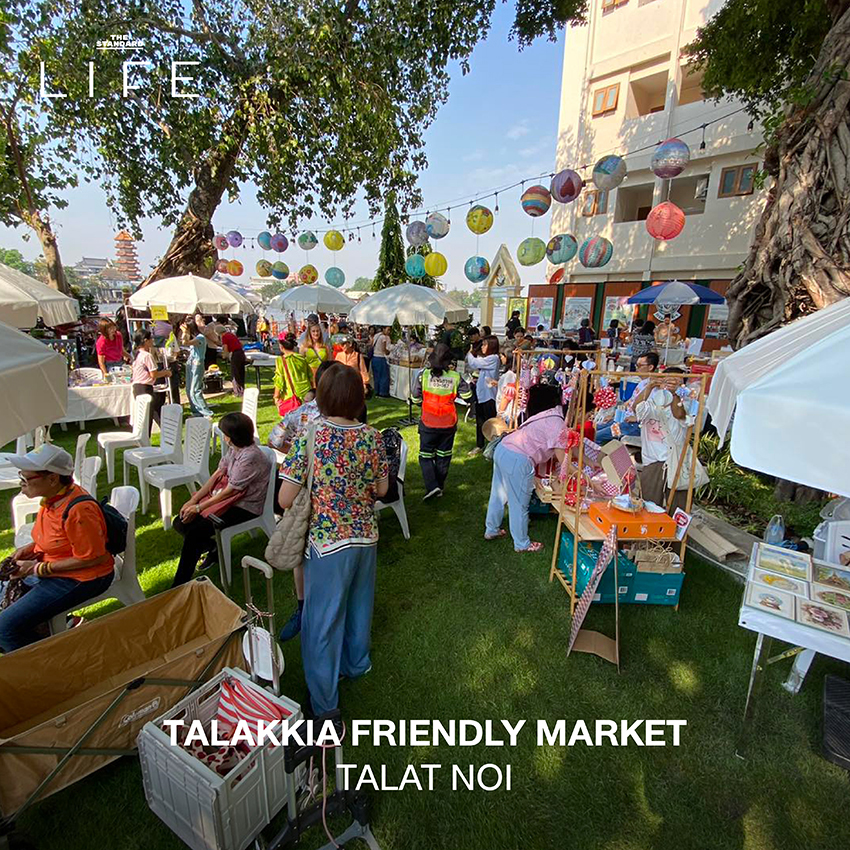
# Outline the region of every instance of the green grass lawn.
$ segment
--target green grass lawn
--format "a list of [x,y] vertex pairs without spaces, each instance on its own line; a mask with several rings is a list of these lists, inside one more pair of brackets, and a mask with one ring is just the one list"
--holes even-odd
[[[559,584],[547,581],[556,525],[553,517],[533,520],[532,537],[545,542],[544,554],[516,555],[509,540],[485,543],[482,537],[491,466],[485,459],[465,457],[474,440],[474,426],[462,423],[445,497],[424,505],[415,428],[403,430],[411,450],[405,489],[412,539],[405,542],[393,513],[382,514],[372,651],[373,671],[366,677],[340,686],[345,718],[527,720],[517,748],[348,747],[348,762],[387,766],[389,779],[398,783],[406,764],[442,763],[434,793],[411,790],[373,794],[373,828],[382,850],[515,850],[519,848],[602,850],[701,849],[764,850],[850,847],[850,829],[844,808],[850,795],[849,775],[821,759],[821,692],[825,673],[848,674],[844,665],[817,658],[801,693],[792,697],[780,687],[790,661],[769,667],[746,762],[734,756],[755,637],[736,626],[742,587],[713,568],[690,557],[680,609],[628,605],[621,609],[621,671],[591,655],[566,656],[569,621],[567,598]],[[159,850],[184,846],[146,807],[137,759],[121,760],[36,806],[21,823],[37,846],[67,850]],[[537,720],[576,719],[686,719],[680,748],[537,747],[533,729]],[[175,532],[163,532],[155,499],[148,515],[138,521],[138,565],[147,594],[166,589],[173,578],[180,540]],[[450,764],[512,764],[512,791],[450,791]],[[283,692],[299,702],[306,696],[298,639],[284,646]],[[404,410],[398,402],[372,401],[369,416],[377,427],[392,426]],[[289,615],[293,601],[291,577],[278,574],[275,600],[279,622]],[[606,607],[590,610],[588,625],[611,634],[614,611]],[[262,556],[265,542],[247,538],[235,544],[234,564],[247,552]],[[264,437],[275,419],[269,390],[264,392],[259,425]],[[12,549],[12,533],[7,527],[0,536],[0,555]],[[238,408],[230,397],[212,404],[218,414]],[[319,828],[304,845],[316,848],[326,840]],[[0,494],[2,514],[9,519],[9,492]],[[70,448],[77,433],[73,428],[58,440]],[[241,602],[241,581],[234,582],[234,596]],[[61,671],[40,670],[33,675],[61,675]],[[109,491],[103,473],[100,495]]]

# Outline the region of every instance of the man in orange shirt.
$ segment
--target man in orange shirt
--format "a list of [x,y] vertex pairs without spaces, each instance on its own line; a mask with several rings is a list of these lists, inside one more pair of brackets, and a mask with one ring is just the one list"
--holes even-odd
[[74,500],[89,494],[73,481],[74,461],[66,451],[51,444],[46,444],[26,455],[10,458],[9,462],[20,470],[21,490],[26,497],[41,497],[41,505],[32,531],[33,542],[15,551],[12,558],[16,568],[12,578],[23,578],[29,589],[24,595],[0,613],[0,650],[7,653],[38,640],[36,627],[57,615],[80,606],[108,589],[113,577],[113,557],[106,549],[107,533],[102,507],[89,498],[68,508]]

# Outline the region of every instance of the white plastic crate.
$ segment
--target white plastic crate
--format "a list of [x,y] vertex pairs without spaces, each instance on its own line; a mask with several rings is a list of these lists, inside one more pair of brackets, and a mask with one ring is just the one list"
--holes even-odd
[[850,551],[850,520],[833,520],[827,523],[826,532],[826,539],[825,560],[834,564],[840,564],[840,556]]
[[[287,802],[287,781],[284,765],[284,749],[267,742],[240,761],[226,776],[221,776],[181,747],[171,745],[169,730],[162,725],[165,720],[183,719],[187,727],[194,720],[200,720],[206,727],[216,714],[221,684],[226,677],[233,677],[249,687],[258,690],[291,713],[283,722],[284,726],[294,725],[303,719],[299,705],[285,697],[278,697],[255,685],[243,671],[225,668],[205,685],[182,700],[171,710],[144,726],[138,737],[138,746],[146,798],[150,809],[193,850],[244,850]],[[305,782],[306,773],[303,767],[296,774],[299,786]]]

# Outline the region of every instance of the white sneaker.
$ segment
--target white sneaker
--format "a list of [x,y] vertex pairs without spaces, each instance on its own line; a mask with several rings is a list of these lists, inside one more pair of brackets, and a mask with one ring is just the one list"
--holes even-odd
[[439,488],[434,488],[428,493],[423,497],[423,502],[427,501],[433,498],[433,497],[442,496],[442,490]]

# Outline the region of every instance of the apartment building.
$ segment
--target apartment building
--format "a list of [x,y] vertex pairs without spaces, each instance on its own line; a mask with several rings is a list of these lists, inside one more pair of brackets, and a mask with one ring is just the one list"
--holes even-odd
[[[629,319],[630,313],[623,300],[644,286],[671,279],[695,281],[723,293],[746,256],[765,194],[755,186],[761,135],[737,102],[705,100],[700,74],[693,72],[682,52],[701,26],[722,7],[724,0],[590,0],[588,25],[570,28],[566,33],[556,169],[573,168],[588,182],[580,199],[569,205],[553,204],[551,234],[573,233],[580,244],[587,236],[602,235],[614,244],[613,258],[600,269],[586,269],[575,259],[566,265],[560,284],[530,287],[530,297],[552,297],[556,324],[563,317],[567,327],[586,314],[598,330],[607,326],[611,318]],[[724,308],[683,308],[677,321],[684,336],[705,336],[707,350],[726,343]],[[683,173],[670,181],[657,178],[649,168],[656,143],[677,136],[690,145],[691,161]],[[646,232],[645,220],[652,207],[667,199],[678,205],[686,214],[684,230],[675,240],[657,241]],[[610,152],[626,157],[629,172],[623,183],[608,193],[596,190],[590,178],[594,162]],[[558,269],[548,265],[547,281]]]

